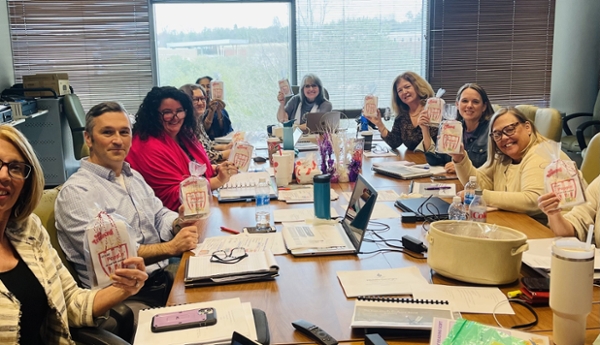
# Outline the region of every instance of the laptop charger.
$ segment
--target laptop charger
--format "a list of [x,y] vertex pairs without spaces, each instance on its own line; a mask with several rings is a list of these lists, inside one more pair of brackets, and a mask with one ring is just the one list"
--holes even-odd
[[402,246],[406,249],[416,253],[420,254],[427,251],[427,247],[423,244],[423,242],[413,237],[408,235],[404,235],[402,238]]
[[419,217],[414,213],[412,212],[402,212],[401,215],[401,222],[404,223],[415,223],[417,222]]

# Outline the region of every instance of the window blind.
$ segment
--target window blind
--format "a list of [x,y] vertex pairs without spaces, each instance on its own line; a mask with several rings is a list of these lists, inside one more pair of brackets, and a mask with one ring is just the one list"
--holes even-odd
[[297,76],[299,84],[304,74],[313,73],[319,76],[328,92],[334,109],[361,109],[365,95],[375,88],[375,94],[379,96],[379,107],[389,106],[392,92],[392,83],[396,76],[408,70],[424,75],[426,70],[425,37],[427,0],[296,0],[296,18]]
[[430,15],[430,36],[428,78],[434,89],[442,87],[447,90],[445,100],[454,100],[457,91],[465,82],[476,82],[485,88],[492,103],[503,105],[534,104],[540,106],[548,106],[550,97],[555,0],[432,0]]
[[121,101],[130,113],[135,113],[143,98],[153,85],[152,73],[149,10],[147,0],[107,1],[95,1],[83,0],[71,1],[7,0],[16,81],[21,81],[24,74],[68,72],[71,85],[79,96],[86,111],[92,106],[103,101]]

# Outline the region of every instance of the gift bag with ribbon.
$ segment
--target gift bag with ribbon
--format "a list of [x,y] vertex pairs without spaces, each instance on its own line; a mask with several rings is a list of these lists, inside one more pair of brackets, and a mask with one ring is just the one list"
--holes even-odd
[[456,120],[457,115],[456,106],[448,104],[444,106],[443,119],[439,127],[436,148],[436,152],[448,154],[456,154],[460,153],[460,145],[463,139],[462,137],[463,133],[463,127],[461,122]]
[[198,219],[208,215],[210,212],[210,203],[212,196],[209,183],[205,177],[203,176],[206,170],[205,164],[201,164],[194,161],[189,162],[189,169],[190,175],[180,183],[180,199],[181,203],[184,207],[184,219]]
[[445,104],[445,101],[441,98],[446,90],[441,88],[437,92],[435,96],[427,99],[426,104],[424,109],[427,111],[427,115],[429,119],[429,126],[436,127],[441,123],[442,118]]
[[535,152],[548,159],[551,163],[545,168],[544,175],[545,191],[555,193],[559,200],[559,208],[569,208],[586,202],[585,192],[579,172],[574,161],[560,159],[561,145],[562,144],[549,140],[540,144]]
[[295,164],[295,169],[296,182],[299,184],[309,184],[313,183],[313,176],[322,174],[322,172],[318,166],[317,160],[314,154],[311,153],[305,157],[298,160]]
[[107,211],[99,207],[99,211],[88,227],[85,232],[84,245],[84,251],[87,269],[90,276],[90,284],[92,288],[102,288],[111,284],[111,276],[115,273],[116,269],[124,268],[123,261],[128,258],[136,256],[136,244],[135,246],[133,231],[121,216]]

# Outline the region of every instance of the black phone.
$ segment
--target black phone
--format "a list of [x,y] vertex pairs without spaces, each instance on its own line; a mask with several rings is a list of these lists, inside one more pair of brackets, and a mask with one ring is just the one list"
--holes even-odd
[[188,310],[175,312],[157,314],[152,318],[151,331],[156,333],[161,332],[198,327],[210,326],[216,324],[217,322],[216,312],[214,308],[197,308]]
[[550,282],[549,278],[543,277],[525,277],[521,278],[521,280],[522,285],[525,287],[529,290],[535,292],[546,292],[550,290]]
[[234,331],[232,336],[231,345],[261,345],[261,344],[239,333]]

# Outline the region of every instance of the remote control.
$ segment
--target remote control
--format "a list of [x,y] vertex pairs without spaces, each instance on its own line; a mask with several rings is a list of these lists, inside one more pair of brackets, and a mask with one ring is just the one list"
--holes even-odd
[[314,339],[319,343],[323,345],[334,345],[338,344],[337,340],[332,337],[323,330],[317,326],[307,321],[303,320],[298,320],[293,322],[292,323],[293,327],[310,337]]

